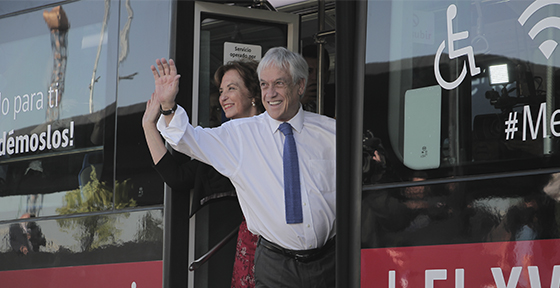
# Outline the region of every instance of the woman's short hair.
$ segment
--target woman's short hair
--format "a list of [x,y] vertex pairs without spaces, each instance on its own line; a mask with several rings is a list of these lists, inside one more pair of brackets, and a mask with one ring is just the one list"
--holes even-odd
[[275,47],[268,50],[265,55],[260,62],[258,66],[257,71],[259,78],[262,71],[265,67],[275,66],[289,71],[292,78],[294,84],[303,79],[306,88],[309,70],[308,65],[303,56],[297,53],[291,51],[283,47]]
[[264,112],[264,107],[262,103],[261,96],[261,92],[258,75],[256,71],[258,64],[256,61],[248,60],[234,60],[236,61],[231,61],[219,67],[216,71],[214,75],[214,84],[218,87],[220,87],[223,76],[230,70],[236,70],[240,76],[243,80],[243,83],[246,87],[251,95],[250,96],[251,99],[255,104],[259,113]]

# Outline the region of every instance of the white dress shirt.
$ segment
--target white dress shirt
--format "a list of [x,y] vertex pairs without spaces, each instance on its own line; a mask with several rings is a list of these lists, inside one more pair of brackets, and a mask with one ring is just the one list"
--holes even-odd
[[193,127],[184,109],[180,105],[168,127],[162,115],[157,124],[158,129],[169,144],[175,149],[212,166],[218,171],[231,180],[237,191],[239,202],[251,232],[288,249],[297,250],[304,250],[322,247],[335,233],[335,203],[336,199],[335,154],[335,120],[331,118],[299,109],[298,113],[288,122],[293,126],[299,161],[303,219],[303,223],[293,224],[286,224],[285,215],[283,165],[283,145],[285,136],[277,128],[282,122],[273,119],[265,112],[257,116],[232,120],[216,128]]

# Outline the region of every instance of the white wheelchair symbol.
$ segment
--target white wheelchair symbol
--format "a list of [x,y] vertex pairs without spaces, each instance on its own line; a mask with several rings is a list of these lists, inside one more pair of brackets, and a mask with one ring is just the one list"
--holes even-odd
[[[453,4],[447,8],[447,32],[449,49],[449,58],[454,59],[461,56],[466,55],[468,56],[469,67],[471,76],[477,75],[481,72],[479,67],[476,67],[473,49],[471,45],[460,49],[455,50],[454,45],[454,41],[462,40],[468,38],[469,32],[465,31],[453,33],[453,27],[452,20],[457,16],[457,7]],[[466,62],[464,62],[462,72],[456,80],[452,82],[445,81],[441,75],[439,67],[439,62],[445,46],[445,39],[440,45],[436,53],[434,63],[434,70],[435,76],[439,85],[447,90],[451,90],[459,86],[466,76]]]

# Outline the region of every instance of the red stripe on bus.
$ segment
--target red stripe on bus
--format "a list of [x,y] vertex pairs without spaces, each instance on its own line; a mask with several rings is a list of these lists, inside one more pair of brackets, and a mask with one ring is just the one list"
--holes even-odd
[[52,268],[6,271],[0,271],[0,287],[5,288],[38,287],[74,288],[76,287],[85,288],[127,288],[158,287],[162,287],[162,261],[149,261],[143,262],[96,265],[77,266]]
[[537,287],[537,282],[542,287],[551,287],[552,282],[556,288],[560,280],[560,239],[549,240],[519,241],[448,245],[367,249],[361,249],[361,287],[391,288],[412,287],[436,287],[440,288],[463,287],[475,288],[480,287]]

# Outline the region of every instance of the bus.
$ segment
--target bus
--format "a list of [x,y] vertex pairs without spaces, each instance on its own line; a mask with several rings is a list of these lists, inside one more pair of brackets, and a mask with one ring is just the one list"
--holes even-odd
[[[202,206],[199,210],[189,192],[169,189],[154,170],[141,127],[141,118],[154,86],[150,66],[162,57],[175,59],[182,78],[177,102],[186,108],[194,125],[210,127],[225,121],[212,99],[211,74],[222,64],[237,57],[259,59],[270,47],[281,46],[302,53],[306,47],[314,47],[318,55],[318,96],[312,109],[337,119],[337,198],[336,287],[351,287],[560,287],[560,259],[557,249],[560,219],[559,125],[558,52],[560,5],[554,1],[453,0],[285,1],[221,0],[203,1],[145,0],[7,1],[0,3],[0,234],[0,278],[3,287],[160,287],[229,287],[236,244],[231,240],[242,217],[234,197]],[[173,151],[177,158],[188,160],[187,156]]]

